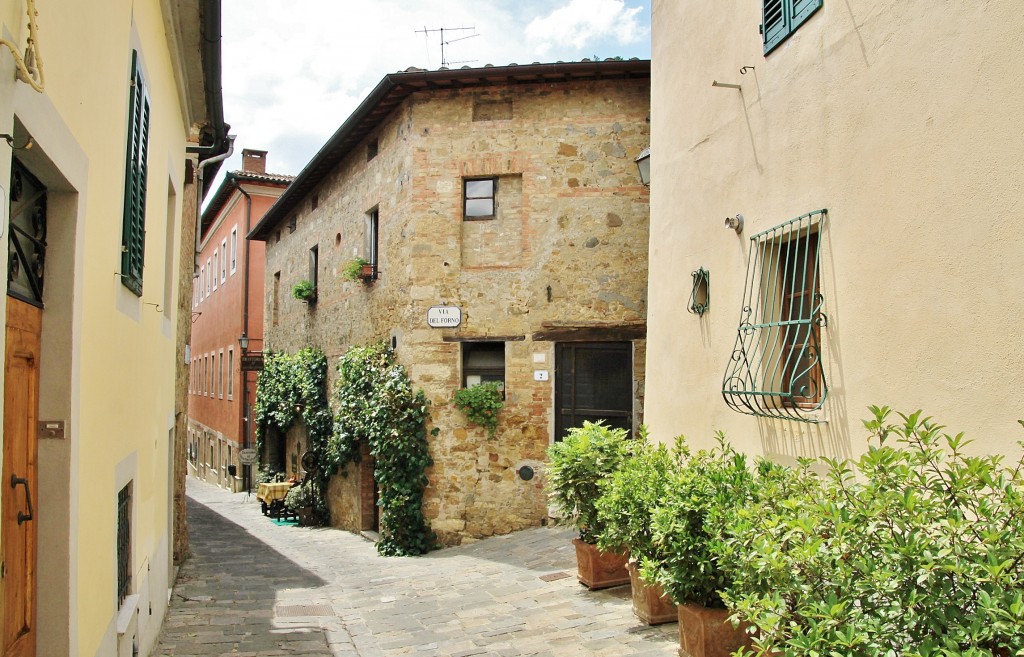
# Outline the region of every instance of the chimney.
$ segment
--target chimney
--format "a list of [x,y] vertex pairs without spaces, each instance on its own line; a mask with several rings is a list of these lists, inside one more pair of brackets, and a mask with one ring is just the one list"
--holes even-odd
[[243,167],[243,172],[263,174],[266,174],[266,158],[268,150],[243,149],[242,153]]

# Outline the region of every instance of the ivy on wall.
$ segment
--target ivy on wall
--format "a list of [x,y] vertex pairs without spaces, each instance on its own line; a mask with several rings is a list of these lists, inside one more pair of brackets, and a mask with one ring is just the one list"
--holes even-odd
[[[268,428],[274,428],[282,434],[286,433],[297,420],[301,420],[306,428],[308,436],[308,450],[312,452],[318,464],[324,463],[333,426],[333,419],[326,392],[327,372],[327,361],[323,352],[315,348],[307,347],[292,355],[272,352],[266,354],[263,369],[258,376],[256,399],[253,409],[258,449],[261,454],[263,439]],[[322,494],[327,475],[323,467],[318,467],[313,478],[317,489],[316,512],[321,520],[326,519],[327,511]]]
[[[376,548],[381,555],[419,555],[435,547],[436,538],[422,512],[423,493],[428,482],[425,471],[432,463],[428,450],[426,423],[429,418],[429,401],[422,390],[414,390],[404,367],[396,362],[394,352],[383,343],[351,348],[341,359],[336,393],[337,411],[324,462],[326,472],[334,472],[359,459],[359,443],[365,440],[374,459],[374,476],[379,489],[381,536]],[[435,427],[430,435],[438,435]]]

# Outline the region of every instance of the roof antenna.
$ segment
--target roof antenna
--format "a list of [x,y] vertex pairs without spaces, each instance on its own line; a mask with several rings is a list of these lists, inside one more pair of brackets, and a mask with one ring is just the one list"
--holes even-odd
[[[440,32],[441,64],[441,68],[450,68],[451,64],[471,63],[478,60],[461,60],[453,62],[448,61],[446,55],[446,46],[458,41],[469,39],[480,35],[475,33],[475,26],[452,28],[433,28],[429,29],[425,27],[421,30],[416,30],[415,33],[424,33],[426,38],[430,32]],[[446,40],[445,36],[445,32],[460,31],[473,30],[475,34]]]

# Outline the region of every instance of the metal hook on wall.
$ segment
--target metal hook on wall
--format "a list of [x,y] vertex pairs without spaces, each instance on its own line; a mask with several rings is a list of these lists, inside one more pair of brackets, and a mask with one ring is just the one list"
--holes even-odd
[[28,150],[32,148],[34,144],[32,137],[27,137],[25,144],[21,146],[15,146],[14,139],[12,135],[5,133],[0,133],[0,138],[4,139],[13,150]]

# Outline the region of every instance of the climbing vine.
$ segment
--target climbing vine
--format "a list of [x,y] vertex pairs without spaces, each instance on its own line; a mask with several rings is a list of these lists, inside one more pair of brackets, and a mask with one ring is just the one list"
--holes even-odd
[[425,553],[434,547],[436,538],[422,512],[423,493],[428,482],[425,471],[432,463],[428,450],[426,422],[429,418],[429,402],[422,390],[414,390],[404,367],[397,363],[393,351],[383,343],[353,348],[341,357],[336,392],[337,411],[326,457],[327,471],[336,471],[359,459],[359,443],[365,440],[374,459],[374,476],[379,489],[381,536],[376,548],[381,555],[416,555]]
[[[258,450],[262,454],[262,444],[266,429],[273,427],[284,435],[296,420],[301,420],[307,431],[309,444],[308,449],[314,454],[317,463],[324,463],[333,426],[333,420],[326,393],[327,363],[325,355],[319,349],[307,347],[292,355],[272,352],[265,355],[264,366],[258,377],[256,400],[253,408]],[[317,492],[316,512],[322,521],[327,518],[327,509],[322,495],[327,474],[322,466],[316,471],[315,481]]]

